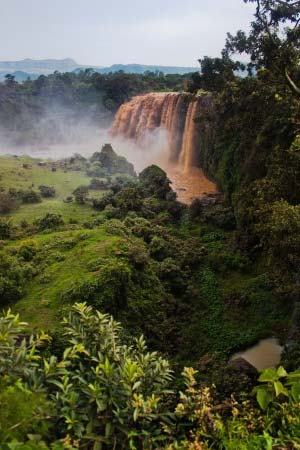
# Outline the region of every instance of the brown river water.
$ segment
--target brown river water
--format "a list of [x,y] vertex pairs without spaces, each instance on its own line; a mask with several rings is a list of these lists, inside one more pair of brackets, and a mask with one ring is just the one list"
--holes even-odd
[[277,366],[280,362],[283,347],[279,345],[279,341],[275,338],[269,338],[260,341],[259,343],[252,347],[247,350],[235,354],[230,358],[233,360],[238,358],[242,358],[251,364],[259,371],[261,371],[267,368]]
[[174,167],[172,166],[165,169],[167,173],[169,178],[172,182],[172,188],[176,191],[177,195],[179,201],[186,204],[190,204],[194,199],[203,197],[204,195],[217,193],[217,188],[216,184],[211,181],[206,177],[201,169],[195,167],[191,167],[188,171],[182,170],[181,166]]

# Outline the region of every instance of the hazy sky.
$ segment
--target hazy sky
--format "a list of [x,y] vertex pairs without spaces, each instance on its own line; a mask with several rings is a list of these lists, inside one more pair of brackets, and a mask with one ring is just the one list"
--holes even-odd
[[247,29],[254,9],[242,0],[91,0],[0,0],[0,60],[16,60],[26,58],[42,59],[72,57],[79,63],[104,66],[116,63],[136,63],[170,65],[195,66],[198,58],[206,55],[217,56],[222,49],[227,31],[234,33],[239,29]]

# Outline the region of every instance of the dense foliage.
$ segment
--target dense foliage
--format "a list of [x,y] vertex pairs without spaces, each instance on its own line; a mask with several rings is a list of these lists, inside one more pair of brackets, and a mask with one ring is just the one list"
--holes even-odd
[[[205,89],[215,92],[214,107],[200,117],[208,127],[214,127],[214,140],[202,151],[201,162],[203,168],[218,181],[220,187],[234,208],[238,229],[237,241],[240,248],[247,251],[254,257],[262,251],[267,255],[271,277],[279,289],[287,294],[294,290],[293,284],[298,277],[299,259],[297,217],[298,212],[300,172],[299,145],[299,87],[300,73],[299,69],[300,43],[299,27],[300,9],[299,2],[287,1],[269,1],[247,0],[256,4],[255,16],[248,34],[240,30],[235,37],[229,34],[222,57],[218,59],[205,58],[201,61],[202,73],[194,78],[190,86],[190,90]],[[230,59],[230,54],[247,53],[251,61],[247,66],[249,75],[241,78],[235,70],[235,64]]]
[[135,449],[233,449],[284,448],[299,448],[299,416],[300,372],[294,372],[289,374],[281,367],[264,371],[258,380],[261,384],[256,387],[258,405],[250,393],[241,401],[231,398],[219,404],[212,389],[198,384],[195,369],[185,368],[183,373],[185,389],[177,393],[171,387],[172,375],[168,362],[155,353],[148,351],[143,337],[137,338],[130,345],[122,338],[120,325],[109,316],[96,311],[84,304],[75,304],[63,322],[63,330],[65,346],[61,356],[48,355],[49,350],[45,350],[50,339],[44,332],[27,337],[26,324],[9,311],[0,318],[0,396],[1,400],[0,427],[1,450],[13,448],[24,449],[110,449],[114,448]]

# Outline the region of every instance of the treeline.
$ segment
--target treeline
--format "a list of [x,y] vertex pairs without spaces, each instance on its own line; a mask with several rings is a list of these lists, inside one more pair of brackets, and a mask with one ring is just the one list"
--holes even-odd
[[62,140],[66,128],[76,124],[79,120],[88,124],[104,124],[112,119],[112,115],[120,105],[134,95],[152,91],[174,91],[182,89],[184,77],[179,75],[166,75],[162,73],[128,74],[121,72],[102,75],[89,70],[78,73],[61,73],[57,72],[48,76],[41,75],[37,80],[28,80],[21,84],[17,83],[12,75],[7,75],[5,82],[0,84],[0,136],[11,144],[20,145],[31,143],[42,143],[46,136],[49,143]]

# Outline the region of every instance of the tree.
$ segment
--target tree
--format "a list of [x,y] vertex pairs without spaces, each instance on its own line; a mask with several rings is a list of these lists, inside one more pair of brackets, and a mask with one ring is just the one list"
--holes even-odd
[[167,196],[172,190],[170,186],[171,182],[168,178],[166,173],[162,169],[155,165],[151,165],[143,170],[139,175],[139,178],[144,196],[148,196],[155,195],[160,199],[165,200]]
[[117,194],[115,198],[116,204],[122,211],[122,212],[126,213],[130,211],[138,211],[141,209],[142,203],[142,199],[137,188],[135,187],[128,187],[121,189]]
[[244,66],[239,62],[235,62],[225,55],[221,58],[211,58],[206,56],[202,59],[198,60],[200,64],[201,69],[199,75],[198,73],[192,74],[191,79],[189,83],[188,89],[193,92],[199,89],[202,89],[214,92],[219,92],[225,87],[228,82],[234,81],[236,76],[235,73],[236,71],[244,69]]
[[73,194],[75,197],[76,202],[80,204],[84,204],[86,201],[88,196],[89,190],[87,186],[80,186],[74,190],[73,193]]
[[257,70],[262,69],[268,70],[275,78],[277,85],[279,81],[284,82],[295,95],[300,96],[300,73],[299,69],[300,49],[300,1],[288,0],[244,0],[245,3],[256,3],[255,19],[252,23],[249,35],[240,30],[235,36],[228,34],[225,48],[223,54],[228,55],[237,52],[241,54],[245,52],[250,55],[251,62],[248,66],[249,70],[253,68]]
[[10,88],[15,88],[18,83],[15,80],[15,76],[11,74],[6,74],[5,77],[5,84]]

